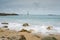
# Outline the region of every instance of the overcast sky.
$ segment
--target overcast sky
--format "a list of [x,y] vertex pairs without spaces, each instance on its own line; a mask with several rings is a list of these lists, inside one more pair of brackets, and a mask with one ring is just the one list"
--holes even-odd
[[9,12],[13,13],[11,12],[22,14],[26,14],[28,10],[30,14],[41,14],[39,15],[46,14],[56,14],[60,15],[60,0],[0,0],[0,12],[7,12],[11,13]]

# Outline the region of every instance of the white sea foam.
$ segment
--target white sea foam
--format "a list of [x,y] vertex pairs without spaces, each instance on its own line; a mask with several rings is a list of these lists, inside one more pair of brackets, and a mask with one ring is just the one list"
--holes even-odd
[[[8,26],[9,29],[12,30],[20,31],[20,30],[24,29],[30,31],[28,30],[33,30],[32,33],[39,33],[39,32],[43,34],[51,34],[60,33],[60,27],[54,27],[54,25],[52,30],[47,30],[47,27],[49,27],[45,25],[39,26],[41,25],[31,25],[28,27],[23,27],[22,24],[18,23],[9,23]],[[0,28],[1,27],[4,25],[0,24]]]
[[14,30],[18,31],[22,29],[22,24],[16,23],[9,23],[8,27],[10,30]]

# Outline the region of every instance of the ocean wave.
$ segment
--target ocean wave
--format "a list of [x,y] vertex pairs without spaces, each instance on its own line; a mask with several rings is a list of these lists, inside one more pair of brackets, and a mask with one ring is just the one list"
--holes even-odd
[[[10,30],[14,30],[19,31],[23,29],[30,31],[31,29],[31,33],[35,33],[35,34],[39,33],[46,34],[53,34],[60,33],[60,27],[58,27],[52,26],[52,29],[50,30],[46,29],[49,27],[46,25],[29,25],[28,27],[24,27],[23,28],[22,23],[12,23],[14,22],[10,23],[7,25]],[[0,22],[0,27],[2,27],[3,26]],[[50,25],[49,24],[49,26],[50,26]]]

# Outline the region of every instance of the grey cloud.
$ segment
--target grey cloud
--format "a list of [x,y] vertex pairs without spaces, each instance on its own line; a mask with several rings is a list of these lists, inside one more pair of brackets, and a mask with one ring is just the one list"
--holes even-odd
[[58,13],[60,10],[60,0],[0,0],[0,9],[4,9],[2,10],[6,9],[10,9],[9,8],[13,10],[14,11],[19,9],[26,10],[33,11],[32,14],[34,11],[37,12],[41,13],[39,12],[44,13],[42,12],[49,13]]

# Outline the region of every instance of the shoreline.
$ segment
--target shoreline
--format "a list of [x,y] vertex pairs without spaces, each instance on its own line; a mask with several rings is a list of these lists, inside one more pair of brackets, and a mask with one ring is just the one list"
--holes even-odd
[[[7,27],[8,27],[9,30],[12,30],[19,31],[23,29],[30,31],[32,31],[32,33],[38,33],[47,34],[51,34],[49,33],[54,34],[60,33],[60,28],[58,27],[51,26],[50,25],[48,26],[44,25],[40,26],[41,25],[32,25],[28,23],[30,25],[26,27],[23,27],[23,22],[22,24],[18,23],[9,23],[5,22],[5,24],[3,21],[3,25],[1,22],[0,24],[0,28]],[[49,30],[46,28],[50,26],[51,27],[52,29],[53,30]],[[42,31],[42,29],[43,29],[43,30]]]
[[[22,39],[27,40],[40,40],[44,39],[48,38],[52,39],[50,38],[54,39],[54,38],[58,40],[60,40],[60,32],[59,34],[53,26],[44,26],[36,25],[32,25],[28,23],[22,23],[24,24],[16,23],[11,23],[3,22],[1,23],[0,24],[0,39],[2,40],[4,37],[4,40],[8,40],[13,39],[11,40],[17,40],[21,39],[24,40]],[[2,24],[2,25],[1,26],[1,24]],[[14,38],[12,38],[12,37],[13,37]],[[45,37],[46,37],[47,38],[45,38]]]

